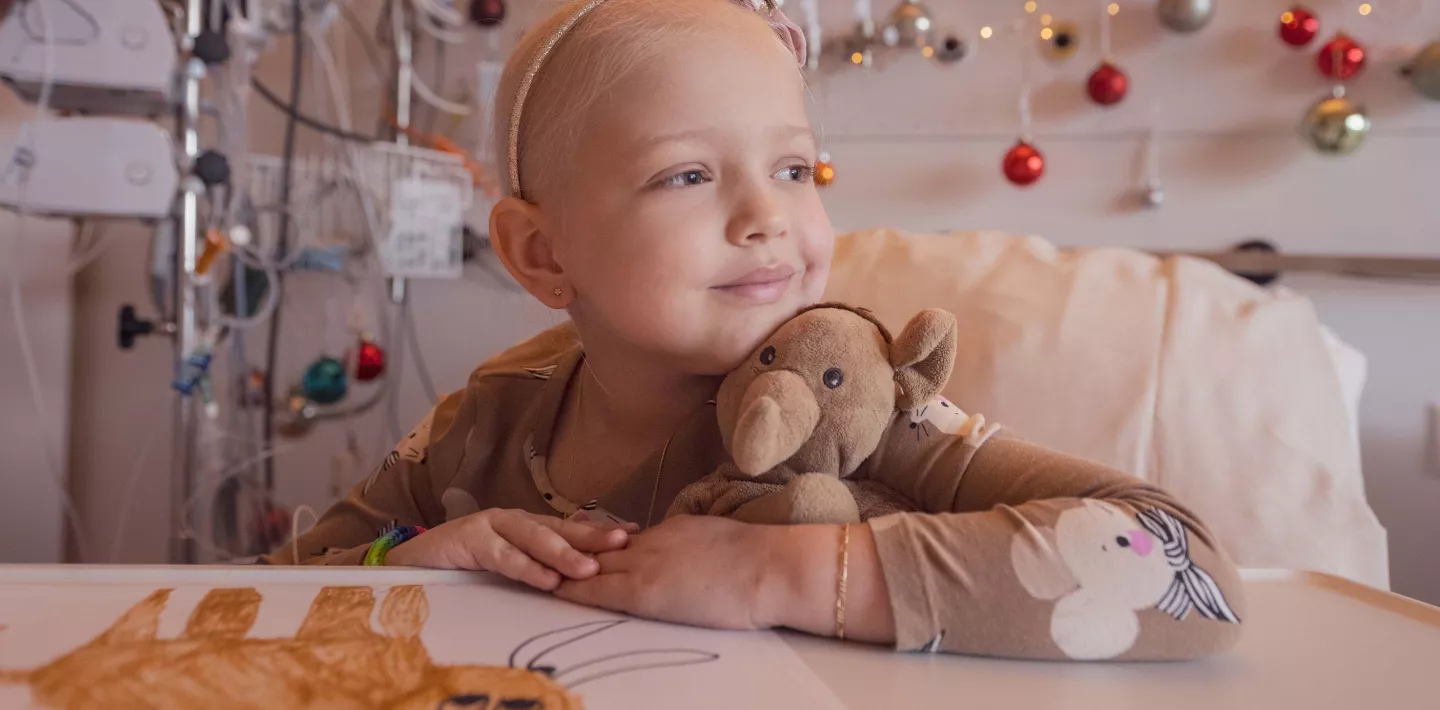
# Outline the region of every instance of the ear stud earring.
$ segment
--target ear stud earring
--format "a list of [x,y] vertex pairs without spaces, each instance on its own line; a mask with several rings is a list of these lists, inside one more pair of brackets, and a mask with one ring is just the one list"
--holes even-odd
[[564,293],[562,288],[556,285],[552,290],[553,295],[557,298],[563,296]]

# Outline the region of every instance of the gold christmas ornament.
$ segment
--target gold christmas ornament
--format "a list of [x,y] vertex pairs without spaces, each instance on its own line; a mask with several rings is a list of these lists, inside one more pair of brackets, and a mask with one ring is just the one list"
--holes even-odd
[[1317,151],[1327,155],[1344,155],[1354,152],[1362,145],[1371,127],[1371,121],[1363,106],[1358,105],[1346,98],[1343,89],[1337,88],[1333,94],[1315,104],[1307,113],[1301,125],[1301,133]]
[[1402,69],[1402,73],[1417,92],[1429,99],[1440,101],[1440,40],[1426,46],[1408,63]]
[[821,152],[815,166],[814,175],[814,181],[817,186],[824,187],[831,185],[835,181],[836,175],[836,171],[828,153]]
[[904,0],[889,13],[880,33],[881,40],[887,47],[896,47],[920,49],[931,45],[934,31],[934,23],[929,9],[921,4],[912,0]]
[[1054,21],[1040,30],[1039,37],[1041,53],[1049,60],[1055,62],[1064,61],[1075,55],[1080,45],[1080,35],[1078,27],[1071,21]]
[[299,392],[297,387],[284,402],[278,416],[277,432],[282,438],[291,439],[296,439],[305,437],[312,431],[316,423],[318,412],[316,405]]

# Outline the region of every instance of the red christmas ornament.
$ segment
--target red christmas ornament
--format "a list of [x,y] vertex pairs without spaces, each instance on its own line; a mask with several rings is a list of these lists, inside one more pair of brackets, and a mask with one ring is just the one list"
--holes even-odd
[[1108,62],[1102,62],[1090,75],[1087,84],[1087,92],[1092,101],[1103,106],[1115,105],[1125,98],[1128,92],[1128,77],[1120,68]]
[[475,24],[487,27],[492,27],[502,23],[506,14],[506,9],[503,0],[472,0],[469,6],[469,17]]
[[1347,80],[1359,73],[1364,68],[1367,52],[1361,45],[1344,33],[1340,33],[1322,47],[1317,56],[1317,66],[1322,75],[1334,80]]
[[356,380],[366,382],[374,380],[383,374],[386,364],[386,355],[384,350],[371,341],[365,340],[359,345],[356,361]]
[[1310,43],[1318,34],[1320,27],[1319,19],[1306,7],[1296,5],[1280,15],[1279,35],[1283,42],[1293,47],[1302,47]]
[[1044,157],[1037,149],[1022,139],[1006,153],[1003,162],[1004,174],[1009,181],[1018,186],[1029,186],[1038,181],[1043,175],[1045,167]]

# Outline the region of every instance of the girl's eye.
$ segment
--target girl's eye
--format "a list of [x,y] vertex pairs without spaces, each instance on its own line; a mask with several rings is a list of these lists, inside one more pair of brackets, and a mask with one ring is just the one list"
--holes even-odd
[[789,166],[779,171],[774,177],[783,180],[801,182],[808,182],[813,179],[814,169],[811,165],[797,165]]
[[688,170],[671,176],[665,179],[662,184],[666,187],[685,187],[703,184],[709,181],[709,176],[704,170]]

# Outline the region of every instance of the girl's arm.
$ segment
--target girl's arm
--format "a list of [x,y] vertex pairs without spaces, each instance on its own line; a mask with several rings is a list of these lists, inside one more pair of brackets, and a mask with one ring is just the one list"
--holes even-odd
[[441,506],[434,498],[431,471],[436,466],[443,467],[463,450],[465,436],[471,423],[467,414],[474,409],[466,405],[468,389],[446,396],[383,460],[380,464],[343,499],[330,507],[310,530],[259,560],[266,564],[360,565],[371,543],[390,525],[433,526],[440,522],[424,512],[441,510]]
[[[1238,571],[1197,518],[1163,491],[1108,467],[1009,438],[917,434],[902,417],[862,473],[914,499],[925,512],[892,515],[851,526],[845,604],[846,638],[892,644],[900,649],[1039,659],[1122,660],[1190,658],[1227,649],[1236,643],[1246,611]],[[598,555],[600,575],[560,585],[556,594],[569,600],[651,618],[721,628],[789,627],[821,635],[835,634],[842,526],[757,526],[722,518],[678,516],[633,538],[627,548]]]
[[[1065,455],[1012,438],[993,438],[976,449],[957,437],[944,437],[927,446],[890,447],[870,476],[915,499],[929,514],[895,514],[852,528],[846,621],[847,637],[895,644],[901,650],[945,651],[1012,657],[1092,660],[1189,658],[1227,649],[1238,639],[1244,608],[1243,590],[1235,567],[1196,517],[1163,491],[1101,464]],[[834,592],[840,540],[839,527],[800,528],[778,542],[789,603],[778,603],[780,624],[827,635],[834,632]]]

